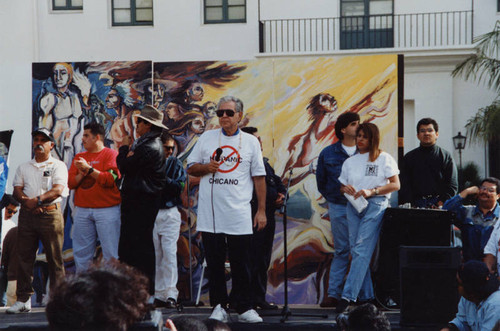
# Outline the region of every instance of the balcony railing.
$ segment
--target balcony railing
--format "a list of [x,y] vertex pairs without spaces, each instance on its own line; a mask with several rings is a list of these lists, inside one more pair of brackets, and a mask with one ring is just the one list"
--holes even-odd
[[322,18],[284,19],[262,20],[260,24],[260,53],[326,52],[346,49],[375,48],[443,48],[452,46],[471,45],[473,36],[473,11],[454,11],[450,12],[358,16]]

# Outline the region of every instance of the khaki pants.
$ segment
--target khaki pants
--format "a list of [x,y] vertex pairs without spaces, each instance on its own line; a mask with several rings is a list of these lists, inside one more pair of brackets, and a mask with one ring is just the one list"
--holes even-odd
[[17,301],[26,302],[34,292],[32,285],[33,272],[36,255],[38,248],[38,241],[41,240],[47,259],[51,291],[57,284],[59,279],[65,275],[62,253],[62,248],[64,236],[64,226],[62,214],[59,207],[55,209],[38,215],[33,214],[24,208],[21,208],[18,225],[18,236],[17,240],[18,252],[17,289]]

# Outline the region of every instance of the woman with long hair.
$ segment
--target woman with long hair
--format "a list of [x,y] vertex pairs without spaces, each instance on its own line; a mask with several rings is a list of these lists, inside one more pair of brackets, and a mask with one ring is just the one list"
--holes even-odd
[[399,172],[396,161],[387,153],[379,150],[380,134],[377,126],[372,123],[363,123],[358,127],[356,141],[358,153],[349,158],[344,162],[339,180],[342,185],[340,191],[356,199],[366,199],[367,205],[363,210],[359,211],[349,202],[347,206],[347,215],[349,235],[350,252],[352,258],[350,270],[348,274],[341,298],[336,310],[338,313],[342,312],[359,297],[361,301],[370,301],[374,299],[374,293],[369,266],[378,238],[384,213],[387,207],[391,192],[400,190]]

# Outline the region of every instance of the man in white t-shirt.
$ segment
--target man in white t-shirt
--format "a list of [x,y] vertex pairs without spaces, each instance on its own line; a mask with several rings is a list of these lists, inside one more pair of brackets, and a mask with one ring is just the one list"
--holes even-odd
[[[201,135],[188,159],[188,173],[192,176],[201,177],[198,199],[197,230],[201,231],[208,269],[210,302],[214,308],[210,318],[226,322],[227,318],[226,309],[229,301],[225,281],[225,260],[228,253],[233,281],[231,294],[240,322],[254,323],[263,321],[253,308],[250,292],[250,258],[249,251],[254,225],[260,230],[266,226],[265,204],[266,198],[265,171],[259,142],[255,136],[243,132],[237,127],[243,116],[243,103],[235,97],[225,96],[219,101],[217,113],[221,129],[207,131]],[[258,210],[252,223],[250,202],[252,197],[254,185],[258,201]]]
[[21,203],[21,208],[18,223],[17,249],[18,255],[17,282],[17,302],[5,312],[11,314],[29,312],[31,308],[30,296],[34,293],[32,286],[33,268],[38,248],[38,239],[42,242],[46,254],[49,271],[50,286],[51,290],[65,274],[63,262],[62,250],[64,235],[64,224],[61,209],[62,198],[68,196],[68,171],[66,166],[63,162],[52,157],[51,152],[55,145],[54,137],[48,129],[42,128],[32,131],[34,159],[20,165],[17,169],[13,183],[14,189],[13,196]]

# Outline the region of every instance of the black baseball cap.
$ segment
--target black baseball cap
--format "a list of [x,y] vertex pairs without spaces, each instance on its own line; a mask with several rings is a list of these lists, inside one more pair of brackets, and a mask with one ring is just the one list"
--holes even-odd
[[55,140],[51,131],[46,128],[42,127],[42,128],[35,129],[32,133],[32,137],[33,137],[37,134],[42,134],[47,137],[50,141],[55,142]]

